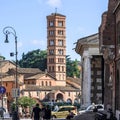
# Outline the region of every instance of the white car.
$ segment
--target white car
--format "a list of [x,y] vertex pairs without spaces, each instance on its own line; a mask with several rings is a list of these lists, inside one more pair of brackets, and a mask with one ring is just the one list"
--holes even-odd
[[91,105],[86,108],[79,111],[78,114],[81,114],[86,112],[90,112],[91,111],[92,112],[95,107],[96,107],[98,111],[103,111],[104,109],[104,105],[102,104],[94,104],[96,105]]

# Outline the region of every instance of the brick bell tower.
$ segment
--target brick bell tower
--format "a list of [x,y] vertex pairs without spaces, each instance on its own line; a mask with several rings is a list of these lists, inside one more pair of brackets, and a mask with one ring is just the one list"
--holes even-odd
[[52,13],[51,15],[47,16],[47,72],[56,78],[56,86],[66,86],[66,26],[65,22],[66,16],[56,13]]

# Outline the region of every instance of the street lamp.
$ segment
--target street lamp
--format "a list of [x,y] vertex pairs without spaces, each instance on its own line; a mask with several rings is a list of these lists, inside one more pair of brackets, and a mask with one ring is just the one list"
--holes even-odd
[[[4,42],[6,43],[10,42],[8,41],[8,37],[11,33],[15,38],[15,53],[11,52],[13,53],[10,53],[10,56],[14,56],[15,55],[16,68],[15,73],[15,89],[17,92],[18,88],[18,84],[17,71],[17,53],[18,55],[17,46],[17,39],[16,32],[14,28],[10,26],[5,27],[3,30],[4,35],[5,33],[6,38]],[[18,116],[18,98],[16,97],[19,97],[15,95],[15,100],[16,104],[15,109]]]

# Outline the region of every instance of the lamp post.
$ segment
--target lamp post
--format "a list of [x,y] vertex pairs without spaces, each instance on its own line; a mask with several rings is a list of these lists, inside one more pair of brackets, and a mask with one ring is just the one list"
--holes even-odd
[[[5,27],[3,30],[4,35],[5,33],[6,38],[4,42],[7,43],[9,42],[8,37],[11,33],[14,37],[15,39],[15,53],[11,52],[13,53],[10,53],[10,56],[14,56],[15,54],[15,60],[16,64],[14,65],[16,65],[15,76],[15,89],[17,92],[18,88],[18,84],[17,71],[17,63],[18,65],[17,61],[17,57],[18,53],[17,48],[17,37],[16,32],[14,28],[10,26]],[[15,93],[15,100],[16,104],[15,105],[15,110],[18,117],[18,97],[17,99],[18,95],[17,97]]]

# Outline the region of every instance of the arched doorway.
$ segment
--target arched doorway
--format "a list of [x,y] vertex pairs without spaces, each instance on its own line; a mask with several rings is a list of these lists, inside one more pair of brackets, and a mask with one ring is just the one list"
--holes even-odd
[[56,101],[60,101],[59,102],[63,101],[63,95],[60,93],[59,92],[56,96]]
[[69,98],[68,100],[67,98],[67,103],[72,104],[72,100]]

